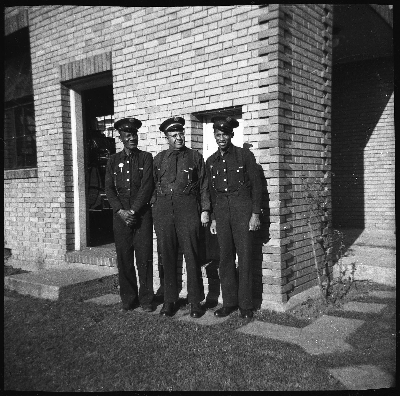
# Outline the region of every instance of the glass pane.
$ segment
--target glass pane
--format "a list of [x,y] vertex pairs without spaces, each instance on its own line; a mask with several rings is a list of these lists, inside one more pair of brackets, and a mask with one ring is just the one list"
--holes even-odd
[[36,165],[36,141],[34,136],[27,136],[21,137],[16,139],[17,167],[31,167]]
[[23,107],[18,107],[14,109],[15,125],[15,136],[19,138],[20,137],[24,136],[25,131],[24,124],[24,114]]
[[5,101],[9,101],[23,97],[33,95],[32,75],[29,48],[26,50],[21,49],[21,52],[20,52],[11,57],[6,56],[4,61],[5,71],[5,88],[4,97]]
[[11,139],[9,140],[5,140],[4,143],[4,167],[6,170],[15,168],[17,154],[16,153],[16,148],[15,139]]
[[109,137],[113,137],[115,136],[113,124],[114,124],[114,116],[112,115],[107,115],[105,116],[100,116],[96,117],[96,122],[97,126],[96,129],[101,131],[104,136]]
[[12,109],[8,109],[10,110],[5,110],[4,115],[5,116],[4,123],[4,139],[7,140],[13,138],[15,135],[14,116],[14,110]]
[[33,103],[24,106],[24,118],[25,134],[28,135],[35,135],[35,122],[34,111],[34,107]]

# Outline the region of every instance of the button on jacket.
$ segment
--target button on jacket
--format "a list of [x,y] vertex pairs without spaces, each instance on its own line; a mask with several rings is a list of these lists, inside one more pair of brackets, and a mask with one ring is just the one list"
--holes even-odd
[[[219,150],[208,158],[206,163],[209,183],[212,207],[212,219],[216,219],[216,226],[218,241],[220,248],[220,259],[219,268],[223,305],[227,307],[238,306],[243,309],[249,309],[253,308],[252,291],[253,232],[249,230],[249,223],[252,213],[256,214],[260,213],[262,186],[261,177],[254,156],[249,150],[240,148],[231,144],[222,157]],[[238,256],[238,267],[236,271],[235,258],[236,251]]]
[[130,157],[125,150],[111,156],[107,165],[105,181],[105,188],[108,200],[112,207],[115,214],[119,209],[132,210],[138,213],[147,204],[148,204],[154,189],[153,176],[153,161],[151,153],[145,152],[138,149],[133,150]]
[[[152,171],[153,167],[153,159],[151,153],[135,149],[128,154],[125,148],[120,152],[111,156],[107,165],[105,181],[105,189],[107,197],[114,211],[113,222],[113,227],[116,250],[120,292],[123,307],[127,309],[132,308],[137,301],[142,305],[151,304],[153,297],[153,267],[152,263],[153,253],[153,222],[151,208],[149,204],[154,187]],[[127,210],[133,210],[137,216],[137,223],[133,226],[127,226],[123,220],[117,213],[120,209]],[[138,291],[134,260],[135,253],[139,282],[139,291]]]
[[249,150],[240,148],[231,144],[223,156],[221,154],[219,150],[210,156],[207,161],[207,170],[210,186],[210,192],[212,204],[215,204],[216,196],[220,194],[225,194],[250,197],[252,205],[251,212],[258,214],[261,212],[262,189],[262,183],[260,177],[258,168],[253,153]]
[[[154,160],[154,179],[156,187],[156,196],[174,195],[178,196],[193,195],[198,197],[202,211],[210,211],[210,203],[208,181],[204,160],[201,154],[193,149],[186,148],[182,150],[166,150],[158,154]],[[171,183],[169,167],[176,156],[176,175],[175,179]]]
[[188,148],[180,150],[167,150],[160,153],[154,158],[154,178],[156,187],[153,199],[154,204],[153,208],[154,224],[164,269],[164,302],[176,302],[179,298],[179,291],[177,270],[178,256],[178,248],[181,248],[185,258],[187,275],[187,290],[189,303],[198,303],[204,299],[204,290],[200,266],[199,241],[201,225],[200,220],[200,212],[210,210],[210,204],[208,183],[204,160],[199,152]]

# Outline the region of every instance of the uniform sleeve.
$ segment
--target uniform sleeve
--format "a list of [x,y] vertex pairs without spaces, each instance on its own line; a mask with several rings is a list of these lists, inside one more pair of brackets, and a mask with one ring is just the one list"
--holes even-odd
[[153,192],[154,188],[153,171],[153,158],[151,154],[147,152],[143,154],[144,159],[143,168],[143,174],[140,188],[137,194],[136,198],[131,207],[132,210],[136,212],[140,211],[144,206],[150,202]]
[[207,174],[206,165],[204,161],[203,156],[199,153],[198,152],[199,157],[198,158],[198,167],[199,175],[198,173],[199,181],[200,200],[201,204],[201,211],[210,211],[211,206],[210,201],[209,182]]
[[108,200],[115,213],[116,212],[121,209],[124,209],[124,207],[119,199],[117,192],[115,187],[114,180],[113,166],[115,161],[115,157],[111,157],[107,162],[105,178],[105,191]]
[[245,152],[246,167],[251,186],[252,209],[252,213],[258,214],[261,212],[262,190],[262,182],[258,166],[255,159],[254,154],[249,150]]
[[213,211],[213,207],[215,203],[216,197],[215,190],[212,186],[212,182],[211,169],[210,167],[211,163],[208,158],[208,160],[206,162],[206,167],[208,182],[209,191],[210,195],[210,207],[211,219],[214,220],[215,218],[214,212]]
[[158,180],[158,173],[159,155],[157,154],[154,159],[153,166],[153,172],[152,170],[154,186],[151,199],[150,202],[152,205],[156,202],[157,198],[157,185],[156,187]]

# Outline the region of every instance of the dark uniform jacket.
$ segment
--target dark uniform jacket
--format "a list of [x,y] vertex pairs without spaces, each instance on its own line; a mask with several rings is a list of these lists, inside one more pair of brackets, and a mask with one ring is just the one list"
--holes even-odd
[[[202,156],[198,151],[188,148],[181,150],[165,150],[158,154],[154,159],[154,171],[155,191],[152,202],[155,202],[157,197],[173,195],[178,196],[182,196],[191,195],[196,196],[201,207],[201,211],[210,211],[210,204],[208,182],[204,161]],[[176,168],[176,179],[172,182],[168,177],[169,167],[174,154],[178,154]]]
[[[222,156],[219,149],[207,159],[206,163],[210,186],[211,203],[214,207],[217,195],[222,195],[227,194],[240,197],[250,197],[252,201],[252,213],[259,214],[261,211],[262,189],[262,184],[259,171],[253,153],[249,150],[238,147],[231,144],[224,155]],[[211,219],[215,219],[213,213]]]
[[150,201],[151,196],[154,189],[153,174],[153,159],[151,153],[136,149],[132,151],[130,157],[126,152],[124,148],[122,151],[112,155],[108,161],[106,170],[105,183],[105,189],[108,200],[112,207],[115,214],[119,209],[128,210],[132,210],[139,213]]

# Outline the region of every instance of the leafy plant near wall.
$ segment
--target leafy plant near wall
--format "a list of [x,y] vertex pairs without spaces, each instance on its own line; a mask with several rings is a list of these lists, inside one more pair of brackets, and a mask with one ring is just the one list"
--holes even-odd
[[[317,279],[322,299],[326,303],[335,303],[340,302],[348,292],[354,282],[354,276],[356,269],[355,263],[352,263],[351,271],[346,279],[346,269],[343,269],[342,260],[345,251],[344,238],[343,232],[331,229],[332,223],[328,207],[327,187],[324,178],[311,178],[303,175],[301,177],[303,198],[305,201],[305,215],[310,236],[315,268],[317,275]],[[332,264],[337,261],[340,272],[337,278],[333,279]],[[321,263],[319,261],[317,251],[318,247],[322,249],[323,254]]]

